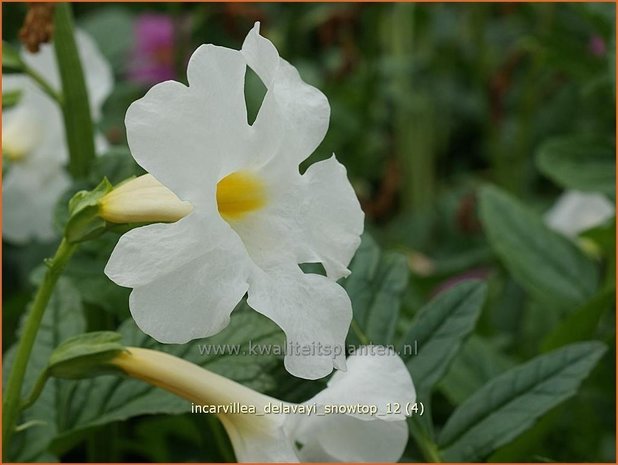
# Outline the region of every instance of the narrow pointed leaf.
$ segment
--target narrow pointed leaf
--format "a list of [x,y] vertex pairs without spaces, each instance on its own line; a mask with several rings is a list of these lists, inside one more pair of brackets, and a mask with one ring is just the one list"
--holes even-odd
[[[479,281],[469,281],[460,284],[440,294],[422,308],[410,326],[410,330],[402,340],[400,352],[412,375],[418,393],[428,393],[432,386],[440,380],[446,373],[452,361],[457,354],[463,342],[472,331],[480,314],[486,295],[486,285]],[[414,354],[406,354],[405,348],[416,347],[418,352]]]
[[607,348],[601,342],[583,342],[573,344],[537,358],[510,370],[495,378],[484,386],[462,404],[449,419],[441,432],[438,442],[442,458],[446,461],[470,462],[481,461],[499,447],[508,443],[533,425],[537,419],[554,407],[575,394],[580,385],[597,363]]
[[568,309],[574,308],[586,302],[596,291],[598,279],[598,269],[571,241],[547,228],[539,216],[529,210],[517,200],[508,194],[494,187],[486,187],[481,191],[480,216],[489,240],[494,250],[518,283],[540,302]]
[[[395,333],[395,325],[399,315],[402,297],[408,282],[408,267],[405,257],[396,253],[382,253],[379,247],[369,235],[365,234],[362,238],[362,242],[350,266],[352,274],[342,283],[351,298],[354,318],[371,343],[378,344],[391,344]],[[353,343],[358,343],[353,332],[349,335]]]
[[611,141],[601,137],[589,135],[576,135],[551,139],[542,145],[537,154],[536,162],[540,171],[558,184],[566,188],[584,191],[600,192],[614,197],[616,181],[615,174],[615,149]]

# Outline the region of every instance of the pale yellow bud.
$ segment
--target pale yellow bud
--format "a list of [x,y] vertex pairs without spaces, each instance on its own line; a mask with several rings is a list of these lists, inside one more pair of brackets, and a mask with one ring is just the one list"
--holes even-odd
[[180,200],[175,194],[158,181],[149,173],[126,182],[122,184],[104,196],[99,203],[99,216],[109,222],[114,223],[139,223],[162,222],[175,222],[189,214],[193,209],[189,202]]

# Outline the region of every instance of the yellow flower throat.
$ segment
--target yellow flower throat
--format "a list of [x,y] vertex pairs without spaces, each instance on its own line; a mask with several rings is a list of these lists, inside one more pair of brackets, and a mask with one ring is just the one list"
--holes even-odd
[[228,175],[218,182],[216,196],[219,213],[226,221],[239,220],[249,213],[262,208],[266,202],[266,194],[264,185],[260,179],[251,173],[246,171],[238,171]]

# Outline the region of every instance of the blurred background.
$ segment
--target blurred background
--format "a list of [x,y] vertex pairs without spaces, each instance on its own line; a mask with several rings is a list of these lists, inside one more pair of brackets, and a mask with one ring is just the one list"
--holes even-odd
[[[540,147],[554,138],[589,132],[615,140],[615,13],[613,4],[261,4],[120,4],[73,4],[78,26],[91,34],[112,65],[117,83],[106,104],[100,129],[120,153],[127,148],[123,120],[127,107],[154,84],[170,78],[185,82],[186,60],[200,43],[212,43],[237,49],[256,20],[262,23],[262,34],[272,40],[283,57],[297,67],[303,79],[326,93],[333,111],[326,139],[304,166],[335,153],[346,168],[366,214],[366,228],[381,247],[404,254],[411,274],[403,300],[399,325],[403,327],[423,303],[444,288],[466,277],[479,277],[490,281],[490,298],[477,329],[435,394],[433,420],[440,425],[452,409],[491,377],[540,352],[543,339],[564,316],[560,310],[539,307],[497,261],[486,238],[477,211],[477,188],[487,182],[495,183],[540,214],[548,210],[564,190],[536,161]],[[493,461],[615,461],[615,360],[612,352],[584,384],[579,403],[556,408],[523,436],[490,456]],[[209,422],[191,415],[165,416],[154,415],[96,428],[57,446],[63,460],[220,461],[226,458],[210,446]],[[32,288],[28,276],[55,244],[4,245],[3,249],[4,291],[3,349],[13,343],[18,318]],[[111,239],[107,250],[90,249],[90,261],[77,262],[72,271],[90,291],[90,328],[113,328],[128,315],[125,290],[103,281],[102,266],[117,237]],[[595,251],[607,281],[614,281],[615,226],[596,234]],[[24,4],[3,4],[3,39],[15,44],[26,10]],[[254,118],[266,90],[255,74],[248,70],[246,88],[250,121]],[[103,171],[116,183],[138,171],[127,156],[122,162],[110,161]],[[598,337],[615,345],[615,314],[607,311],[598,329]],[[112,447],[96,447],[101,438],[116,438]]]

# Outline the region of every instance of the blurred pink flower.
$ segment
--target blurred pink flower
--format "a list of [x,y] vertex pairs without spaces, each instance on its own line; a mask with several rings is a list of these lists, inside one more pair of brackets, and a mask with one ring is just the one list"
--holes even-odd
[[174,54],[175,33],[173,19],[167,15],[154,13],[146,13],[141,15],[136,19],[134,28],[135,36],[135,44],[128,67],[129,79],[139,83],[152,84],[175,78]]
[[606,51],[606,46],[605,42],[603,38],[597,35],[594,35],[590,38],[588,46],[590,51],[593,55],[597,57],[601,57],[605,55]]

